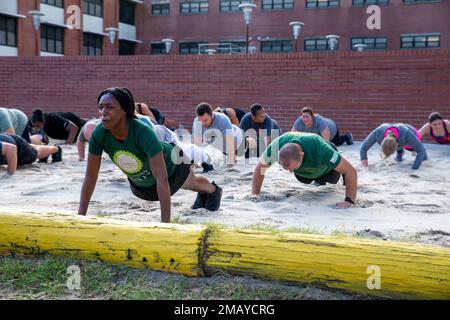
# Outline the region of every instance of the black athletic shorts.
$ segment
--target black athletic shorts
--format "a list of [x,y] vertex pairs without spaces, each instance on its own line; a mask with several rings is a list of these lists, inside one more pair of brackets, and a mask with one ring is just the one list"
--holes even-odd
[[23,165],[30,164],[35,162],[37,158],[37,150],[32,147],[25,139],[19,136],[15,135],[11,135],[11,137],[15,140],[16,148],[17,146],[18,165]]
[[[171,195],[175,194],[182,186],[188,177],[190,172],[191,165],[188,163],[183,163],[175,166],[175,170],[171,177],[170,176],[168,180],[170,188]],[[131,180],[129,180],[131,190],[134,195],[141,199],[151,201],[159,201],[156,184],[151,187],[139,187],[133,184]]]
[[315,178],[317,179],[312,179],[299,176],[298,175],[294,173],[294,174],[298,181],[305,184],[309,184],[313,181],[323,182],[324,183],[337,184],[340,179],[341,175],[341,174],[334,170],[332,170],[332,171],[325,175],[321,177]]

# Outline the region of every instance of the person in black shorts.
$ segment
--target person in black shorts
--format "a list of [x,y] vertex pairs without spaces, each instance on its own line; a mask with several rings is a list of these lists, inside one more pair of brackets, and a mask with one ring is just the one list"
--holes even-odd
[[52,162],[58,162],[62,160],[62,151],[61,147],[57,146],[33,145],[29,143],[23,138],[19,136],[7,133],[0,134],[0,165],[7,165],[7,172],[11,175],[15,173],[17,166],[34,163],[37,159],[42,160],[46,160],[51,154],[52,158]]
[[161,125],[163,125],[168,128],[172,130],[174,130],[180,128],[180,124],[177,120],[169,119],[158,109],[153,107],[148,107],[148,105],[140,102],[135,104],[135,109],[138,114],[147,116],[154,120],[155,120],[156,124]]
[[237,126],[239,126],[242,119],[245,115],[247,113],[243,110],[236,107],[226,108],[228,107],[219,107],[214,110],[214,112],[224,113],[222,114],[224,114],[230,119],[231,123]]
[[160,141],[157,136],[154,129],[136,118],[134,98],[129,90],[125,88],[109,88],[100,93],[97,101],[101,123],[96,126],[89,140],[89,151],[85,176],[81,192],[78,215],[86,215],[91,197],[95,188],[101,164],[101,157],[104,151],[109,155],[111,159],[127,176],[132,193],[139,198],[150,201],[159,201],[161,210],[161,221],[168,223],[171,218],[171,195],[175,194],[180,188],[198,192],[193,209],[204,208],[211,211],[219,210],[222,193],[221,188],[204,177],[195,175],[191,167],[191,161],[184,156],[181,150],[172,144]]
[[76,142],[76,139],[82,127],[85,125],[86,121],[71,112],[63,112],[45,113],[40,109],[34,109],[30,121],[33,128],[38,130],[42,128],[44,134],[53,139],[64,140],[66,144],[72,144]]

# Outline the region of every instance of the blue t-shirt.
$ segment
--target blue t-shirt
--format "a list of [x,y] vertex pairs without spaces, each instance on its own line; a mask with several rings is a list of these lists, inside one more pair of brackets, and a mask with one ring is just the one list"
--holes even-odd
[[278,129],[279,131],[279,136],[282,132],[277,122],[270,117],[266,113],[264,122],[262,123],[255,123],[252,118],[250,112],[243,117],[240,123],[240,128],[245,132],[250,129],[254,129],[258,137],[260,133],[260,130],[264,130],[266,136],[270,136],[272,132],[272,129]]

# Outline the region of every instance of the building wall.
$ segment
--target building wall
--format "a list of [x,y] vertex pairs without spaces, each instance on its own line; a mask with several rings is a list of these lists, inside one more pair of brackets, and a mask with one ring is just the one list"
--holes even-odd
[[[305,0],[294,0],[294,9],[279,11],[261,11],[261,0],[253,0],[257,7],[254,11],[250,30],[250,34],[259,46],[258,37],[276,39],[292,39],[292,32],[288,22],[295,21],[301,21],[305,23],[299,42],[299,51],[303,51],[303,41],[305,37],[317,37],[329,34],[336,34],[340,36],[340,50],[350,50],[350,37],[363,36],[388,36],[388,49],[400,49],[400,34],[441,32],[441,48],[450,48],[450,1],[445,0],[433,3],[403,4],[401,0],[390,0],[389,5],[381,6],[381,30],[367,30],[366,21],[369,16],[366,12],[366,7],[352,7],[352,0],[341,0],[340,8],[305,8]],[[171,38],[175,40],[173,52],[178,54],[178,41],[183,40],[204,41],[215,43],[225,40],[245,40],[245,26],[242,12],[232,13],[220,13],[219,8],[220,0],[209,0],[209,13],[203,14],[180,15],[179,10],[180,0],[171,0],[170,16],[151,16],[151,9],[152,0],[144,0],[144,4],[137,11],[138,39],[145,41],[138,49],[140,54],[149,54],[151,41],[158,41],[164,38]]]
[[424,122],[431,111],[438,111],[450,119],[450,49],[445,49],[428,50],[368,52],[299,53],[252,55],[183,56],[179,55],[159,56],[132,56],[40,58],[36,57],[0,58],[0,107],[18,107],[29,115],[34,107],[41,107],[48,111],[74,111],[84,117],[97,116],[96,97],[103,89],[113,86],[126,86],[134,93],[135,99],[158,107],[169,117],[179,119],[185,127],[191,128],[195,107],[198,103],[205,101],[218,106],[238,106],[247,110],[252,103],[258,102],[264,105],[270,115],[278,121],[284,130],[289,130],[303,106],[311,106],[315,111],[336,120],[341,132],[352,131],[357,139],[361,139],[380,123],[388,121],[407,122],[419,127]]

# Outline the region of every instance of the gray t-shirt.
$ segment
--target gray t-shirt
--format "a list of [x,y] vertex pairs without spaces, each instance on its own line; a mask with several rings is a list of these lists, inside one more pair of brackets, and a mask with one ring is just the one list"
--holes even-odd
[[15,134],[21,136],[25,130],[28,120],[27,116],[21,111],[16,109],[0,108],[0,132],[6,132],[7,129],[12,128],[15,130]]
[[333,120],[329,119],[318,114],[313,117],[313,124],[309,129],[303,122],[301,116],[297,118],[292,128],[297,131],[304,132],[314,133],[320,135],[322,131],[328,127],[330,134],[330,141],[335,137],[337,132],[337,128],[336,124]]
[[[213,146],[219,149],[223,152],[227,151],[226,144],[226,138],[227,134],[232,134],[234,138],[236,146],[237,148],[242,142],[242,133],[239,127],[232,124],[228,117],[225,115],[220,113],[214,112],[213,115],[213,122],[209,128],[203,127],[203,126],[196,116],[194,120],[192,129],[192,133],[194,137],[201,135],[208,142],[213,144]],[[218,143],[214,140],[220,135],[223,139],[223,144]]]

